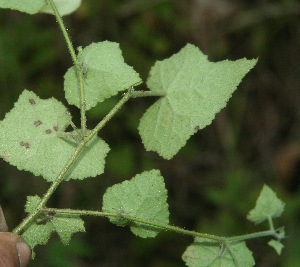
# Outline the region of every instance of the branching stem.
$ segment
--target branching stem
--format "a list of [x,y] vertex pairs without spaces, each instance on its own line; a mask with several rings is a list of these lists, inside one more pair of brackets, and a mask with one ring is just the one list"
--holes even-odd
[[[218,236],[209,234],[201,233],[194,231],[188,230],[178,227],[170,225],[160,224],[152,221],[148,221],[134,217],[127,216],[122,214],[122,218],[126,219],[129,221],[158,229],[176,232],[181,234],[204,238],[226,244],[239,242],[251,239],[262,237],[272,236],[273,237],[277,237],[278,233],[274,230],[270,229],[271,230],[257,232],[244,235],[237,236],[231,237]],[[54,212],[55,214],[66,215],[89,216],[108,217],[120,217],[120,214],[116,213],[88,210],[61,209],[51,208],[45,208],[41,211],[46,212]]]

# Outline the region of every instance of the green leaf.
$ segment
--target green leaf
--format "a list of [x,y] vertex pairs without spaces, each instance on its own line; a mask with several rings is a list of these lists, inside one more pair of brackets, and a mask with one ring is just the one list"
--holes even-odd
[[144,172],[137,175],[129,181],[125,181],[121,183],[108,188],[103,197],[103,211],[115,214],[116,215],[109,218],[111,222],[119,226],[124,226],[129,224],[132,232],[136,235],[143,238],[150,237],[155,237],[161,230],[149,227],[148,227],[140,223],[135,223],[134,221],[130,221],[130,218],[134,218],[155,223],[167,225],[169,221],[169,214],[167,200],[167,192],[164,183],[163,178],[158,170],[151,170],[153,171]]
[[[6,161],[21,170],[26,170],[31,172],[36,175],[41,175],[48,181],[53,181],[58,175],[73,154],[78,144],[72,139],[68,140],[60,137],[67,136],[76,135],[76,132],[66,133],[64,132],[70,123],[71,118],[67,110],[61,103],[54,99],[42,100],[33,93],[25,90],[20,96],[13,109],[5,116],[4,120],[0,122],[0,156]],[[74,165],[68,172],[65,179],[83,179],[87,177],[93,177],[103,173],[106,155],[109,150],[108,145],[98,137],[94,137],[83,150]]]
[[38,245],[43,245],[47,243],[51,235],[54,230],[53,225],[48,223],[44,225],[45,224],[38,224],[34,223],[22,234],[22,238],[28,243],[32,250],[32,258],[36,257],[35,256],[34,248]]
[[[81,0],[54,0],[54,2],[58,10],[60,15],[63,16],[68,15],[72,13],[76,10],[78,9],[81,4]],[[54,14],[52,10],[52,9],[51,5],[47,4],[43,6],[39,11],[40,12],[52,14]]]
[[245,242],[243,242],[232,244],[227,244],[227,246],[218,242],[203,238],[196,238],[194,243],[187,248],[182,257],[188,267],[193,267],[249,267],[254,266],[255,262],[253,258],[252,253],[246,246]]
[[41,200],[41,198],[40,197],[36,195],[37,196],[27,196],[27,201],[25,207],[25,211],[28,213],[30,213],[34,211],[38,205]]
[[284,247],[284,245],[280,242],[276,240],[270,240],[268,243],[268,245],[274,248],[278,255],[281,255],[282,250]]
[[[78,58],[78,65],[83,73],[85,94],[85,99],[86,109],[88,110],[93,107],[98,103],[104,101],[105,99],[115,95],[119,92],[141,83],[141,80],[138,74],[130,66],[125,63],[118,43],[105,41],[98,43],[93,43],[90,45],[79,51]],[[80,90],[78,80],[76,73],[76,69],[73,65],[67,72],[64,77],[65,78],[64,87],[66,98],[69,103],[74,105],[80,108]]]
[[7,8],[11,9],[16,10],[27,13],[32,14],[38,13],[41,8],[46,4],[46,0],[21,0],[23,1],[17,0],[0,0],[0,8]]
[[85,232],[85,229],[83,220],[78,216],[55,216],[51,222],[54,228],[58,234],[63,244],[68,245],[70,240],[73,233],[81,232]]
[[[0,8],[6,8],[16,10],[30,14],[35,14],[41,12],[52,13],[52,8],[48,5],[47,0],[0,0]],[[54,2],[61,16],[70,14],[71,13],[77,9],[80,5],[81,4],[81,0],[54,0]]]
[[[42,245],[47,243],[50,237],[53,232],[57,232],[63,244],[67,245],[69,242],[72,234],[79,232],[85,232],[84,221],[77,215],[69,215],[71,216],[57,214],[49,212],[44,212],[36,220],[23,234],[22,236],[33,250],[36,245],[40,244]],[[41,198],[37,196],[28,196],[25,208],[26,212],[32,212],[36,208],[38,204],[41,200]],[[33,255],[34,258],[34,252]]]
[[216,63],[210,62],[204,54],[195,46],[189,44],[180,51],[180,52],[165,60],[156,62],[152,68],[148,79],[147,84],[151,91],[165,92],[165,96],[161,98],[147,110],[141,119],[139,127],[139,132],[143,142],[147,151],[155,151],[160,155],[166,159],[170,159],[184,146],[188,139],[200,129],[202,129],[211,123],[215,116],[221,109],[225,107],[227,102],[245,75],[253,68],[257,61],[256,59],[251,60],[243,59],[232,61],[227,60]]
[[284,209],[285,204],[279,199],[277,197],[275,193],[266,185],[264,185],[262,190],[257,200],[255,208],[248,213],[247,219],[257,224],[258,224],[266,220],[273,218],[280,217]]

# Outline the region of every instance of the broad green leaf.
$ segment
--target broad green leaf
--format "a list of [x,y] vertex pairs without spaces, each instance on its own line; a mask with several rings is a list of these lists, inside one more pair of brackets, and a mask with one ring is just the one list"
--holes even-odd
[[161,98],[147,110],[141,119],[139,127],[139,132],[143,142],[147,151],[155,151],[160,155],[166,159],[171,159],[186,143],[188,139],[200,129],[202,129],[211,123],[217,113],[224,107],[242,79],[254,66],[258,60],[252,60],[242,59],[234,61],[227,60],[215,63],[208,61],[207,57],[195,46],[189,44],[180,51],[180,52],[165,60],[156,62],[152,68],[148,79],[147,84],[151,91],[165,92],[165,96]]
[[[47,0],[0,0],[0,8],[7,8],[11,9],[16,10],[30,14],[35,14],[41,12],[51,13],[52,8],[48,5]],[[71,13],[77,9],[80,5],[81,4],[81,0],[54,0],[54,2],[61,16],[70,14]]]
[[130,218],[134,218],[155,223],[167,225],[169,220],[169,214],[167,200],[167,192],[164,183],[163,178],[158,170],[151,170],[153,171],[144,172],[135,176],[131,180],[120,183],[108,188],[103,197],[103,211],[112,213],[116,215],[109,218],[111,222],[119,226],[130,225],[131,231],[136,235],[143,238],[150,237],[155,237],[160,231],[160,230],[143,225],[130,220]]
[[226,247],[218,242],[207,239],[201,238],[196,238],[195,242],[187,248],[182,257],[188,267],[249,267],[254,266],[255,262],[253,258],[252,253],[246,246],[245,242],[243,242],[232,244],[227,244]]
[[277,254],[280,255],[281,255],[282,250],[284,247],[284,245],[280,242],[276,240],[272,240],[268,242],[268,245],[274,248]]
[[[104,101],[105,99],[115,95],[119,92],[141,83],[141,79],[134,69],[125,63],[118,43],[105,41],[98,43],[93,43],[78,52],[78,63],[84,75],[85,102],[87,110],[93,107],[98,103]],[[64,77],[65,78],[64,87],[66,98],[69,103],[74,105],[80,108],[80,91],[78,79],[76,73],[76,69],[73,65],[67,72]]]
[[[54,0],[54,2],[58,10],[60,15],[63,16],[68,15],[72,13],[76,10],[78,9],[81,4],[81,0]],[[48,4],[44,5],[39,11],[40,12],[46,13],[53,14],[52,7]]]
[[[42,100],[32,92],[25,90],[21,95],[13,108],[0,123],[0,155],[4,160],[20,169],[29,171],[36,175],[41,175],[48,181],[53,181],[58,175],[75,151],[77,144],[75,140],[62,138],[62,136],[76,135],[76,132],[66,133],[64,132],[70,123],[71,118],[67,110],[61,103],[54,99]],[[93,177],[104,172],[105,157],[109,150],[108,145],[98,137],[94,137],[83,150],[75,164],[68,172],[65,179],[83,179],[87,177]]]
[[[69,216],[65,215],[61,215],[53,213],[49,213],[45,212],[24,232],[22,236],[32,249],[39,244],[46,244],[50,237],[53,232],[57,232],[63,244],[67,245],[69,242],[72,234],[79,232],[85,232],[84,222],[79,216],[75,215],[71,215]],[[36,208],[38,204],[41,200],[41,198],[37,196],[29,196],[26,203],[25,210],[27,212],[32,212]],[[33,255],[34,258],[34,252]]]
[[257,200],[255,208],[248,213],[247,219],[257,224],[258,224],[266,220],[273,218],[280,217],[284,209],[285,204],[279,199],[277,197],[275,193],[266,185],[264,185],[262,190]]

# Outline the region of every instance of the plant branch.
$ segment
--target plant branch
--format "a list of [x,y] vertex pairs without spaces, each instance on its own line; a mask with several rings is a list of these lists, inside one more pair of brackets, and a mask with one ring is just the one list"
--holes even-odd
[[41,211],[46,212],[53,212],[57,214],[68,215],[88,216],[109,217],[121,217],[125,219],[134,223],[140,224],[158,229],[162,229],[163,230],[176,232],[181,234],[188,235],[195,237],[199,237],[208,239],[226,244],[231,243],[239,242],[251,239],[270,236],[278,237],[278,233],[274,230],[270,230],[257,232],[238,236],[228,237],[218,236],[209,234],[201,233],[194,231],[184,229],[175,226],[162,224],[137,218],[124,215],[120,215],[119,213],[115,213],[99,211],[87,210],[62,209],[51,208],[45,208]]
[[76,65],[77,59],[77,57],[73,46],[70,38],[67,32],[66,28],[60,15],[53,0],[48,0],[48,1],[52,8],[58,24],[62,32],[68,47],[69,52],[71,56],[72,60],[74,64],[75,65]]
[[117,104],[106,116],[91,132],[87,137],[84,137],[77,147],[72,156],[66,164],[58,176],[46,192],[38,206],[36,207],[35,211],[29,214],[13,231],[13,232],[18,234],[32,221],[36,218],[44,207],[46,203],[59,185],[63,180],[67,172],[74,163],[85,146],[98,132],[120,109],[130,98],[131,94],[131,90],[129,90]]
[[129,221],[158,229],[162,229],[163,230],[176,232],[181,234],[190,235],[196,237],[200,237],[209,239],[220,242],[224,242],[225,241],[225,237],[221,237],[219,236],[201,233],[184,229],[175,226],[162,224],[133,217],[117,214],[119,213],[104,212],[100,211],[84,210],[62,209],[50,208],[45,208],[41,211],[46,212],[53,212],[57,214],[86,216],[111,217],[118,217],[122,216],[122,218],[126,219]]
[[75,50],[73,46],[70,38],[67,32],[67,30],[59,13],[53,0],[48,0],[48,1],[52,8],[57,21],[65,39],[67,46],[73,62],[74,66],[75,66],[80,90],[80,106],[81,122],[82,136],[84,137],[86,133],[86,116],[85,97],[84,87],[83,76],[83,72],[82,68],[78,62],[77,63],[77,58]]

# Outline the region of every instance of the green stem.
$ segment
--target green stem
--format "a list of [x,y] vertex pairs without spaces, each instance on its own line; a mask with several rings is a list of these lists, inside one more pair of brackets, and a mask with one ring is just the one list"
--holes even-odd
[[[179,227],[157,223],[152,221],[148,221],[134,217],[126,216],[122,215],[122,218],[126,219],[132,222],[159,229],[163,230],[176,232],[181,234],[204,238],[223,243],[233,243],[261,237],[274,236],[276,238],[277,234],[275,230],[270,230],[252,233],[244,235],[229,237],[218,236],[209,234],[201,233],[194,231],[183,229]],[[86,210],[63,209],[49,208],[45,208],[41,211],[46,212],[54,212],[55,214],[70,215],[87,216],[110,217],[120,217],[120,214],[116,213],[98,211]]]
[[59,14],[59,13],[53,0],[48,0],[48,1],[52,8],[58,24],[62,32],[68,47],[69,52],[71,56],[72,60],[74,64],[75,66],[76,64],[77,59],[75,51],[69,36],[67,32],[66,28],[60,15]]
[[[221,237],[219,236],[201,233],[184,229],[175,226],[156,223],[157,222],[148,221],[133,217],[127,216],[123,216],[122,214],[122,218],[126,219],[132,222],[159,229],[176,232],[181,234],[190,235],[196,237],[201,237],[220,242],[224,242],[225,241],[225,237]],[[46,208],[42,210],[44,211],[42,212],[53,212],[57,214],[76,215],[87,216],[110,217],[120,217],[120,214],[113,213],[109,212],[105,212],[88,210],[82,210],[64,209]]]
[[48,0],[48,1],[52,8],[57,21],[65,39],[68,49],[72,59],[73,63],[76,68],[76,71],[78,79],[80,91],[80,106],[81,122],[82,136],[85,137],[86,131],[86,117],[85,96],[84,87],[83,76],[83,72],[81,66],[78,65],[76,53],[69,36],[66,28],[53,0]]
[[245,240],[257,238],[261,237],[272,236],[276,235],[276,232],[273,230],[266,230],[268,231],[263,231],[247,234],[238,236],[228,237],[226,238],[227,242],[231,242],[229,243],[243,241]]

